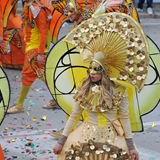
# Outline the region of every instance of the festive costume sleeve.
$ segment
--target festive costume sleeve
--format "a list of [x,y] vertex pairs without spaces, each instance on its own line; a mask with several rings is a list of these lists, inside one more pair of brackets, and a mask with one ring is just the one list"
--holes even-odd
[[124,97],[122,102],[119,108],[119,117],[124,131],[127,145],[129,150],[131,150],[135,149],[134,142],[133,144],[132,134],[130,122],[129,116],[128,103],[128,98],[127,94],[124,94]]
[[62,135],[68,137],[69,133],[72,131],[82,115],[83,109],[80,107],[78,102],[75,102],[72,112],[67,122],[63,131]]
[[47,41],[47,27],[48,29],[47,24],[48,26],[47,19],[47,15],[44,9],[42,8],[39,13],[36,19],[36,23],[39,30],[40,38],[40,40],[38,52],[40,54],[44,54]]
[[128,138],[132,138],[132,134],[130,122],[129,117],[128,102],[128,96],[125,92],[124,97],[120,105],[119,109],[118,113],[119,111],[119,117],[122,124],[122,126],[124,130],[125,134],[125,138],[128,139]]
[[[1,8],[0,8],[0,39],[3,39],[3,17],[2,16]],[[2,62],[1,62],[1,54],[0,54],[0,66],[2,66]],[[1,7],[1,6],[0,6]]]
[[0,8],[0,37],[4,38],[3,37],[3,16],[1,10],[1,5]]

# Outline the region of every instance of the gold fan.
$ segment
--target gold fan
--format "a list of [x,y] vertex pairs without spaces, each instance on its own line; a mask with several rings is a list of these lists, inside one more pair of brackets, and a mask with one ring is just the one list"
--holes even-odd
[[147,41],[146,36],[142,28],[138,22],[131,17],[125,14],[121,13],[108,13],[97,16],[85,21],[75,28],[66,36],[64,40],[75,45],[80,52],[84,61],[91,61],[92,59],[102,61],[99,59],[103,59],[103,62],[101,64],[109,77],[128,82],[135,86],[140,92],[144,84],[148,70],[149,62],[149,50]]
[[110,144],[107,142],[103,143],[97,142],[95,142],[91,140],[89,140],[88,143],[78,143],[76,146],[72,145],[69,151],[67,152],[66,153],[65,160],[71,160],[69,159],[76,160],[111,160],[115,159],[120,160],[129,160],[130,158],[130,157],[127,152],[118,147]]

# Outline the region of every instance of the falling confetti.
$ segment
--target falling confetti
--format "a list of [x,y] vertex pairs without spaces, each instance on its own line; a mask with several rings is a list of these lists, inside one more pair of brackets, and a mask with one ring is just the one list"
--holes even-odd
[[47,117],[45,115],[41,117],[43,118],[40,120],[42,120],[46,121]]
[[155,127],[156,125],[156,123],[152,123],[152,127]]
[[36,121],[37,119],[38,118],[34,117],[33,116],[32,121]]

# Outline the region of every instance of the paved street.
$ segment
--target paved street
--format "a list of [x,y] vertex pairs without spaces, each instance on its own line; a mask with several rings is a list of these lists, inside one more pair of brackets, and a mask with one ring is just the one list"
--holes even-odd
[[[6,159],[7,160],[17,159],[22,160],[55,160],[55,156],[52,151],[52,149],[57,140],[50,136],[49,133],[53,130],[58,130],[62,128],[65,124],[65,116],[64,112],[60,109],[52,110],[47,110],[42,108],[43,104],[49,103],[49,100],[52,99],[47,87],[44,83],[39,80],[36,80],[31,89],[25,101],[25,113],[10,115],[6,115],[5,119],[0,127],[0,140]],[[134,133],[133,136],[135,142],[140,153],[140,160],[160,160],[160,104],[159,106],[149,114],[142,117],[143,123],[145,128],[144,132],[138,133]],[[145,13],[140,15],[141,23],[147,35],[148,35],[154,40],[156,44],[160,47],[160,18],[150,17]],[[21,71],[16,70],[12,70],[6,69],[5,71],[7,74],[10,82],[11,90],[11,95],[10,106],[16,101],[19,94],[21,82]],[[60,38],[67,33],[71,27],[71,24],[65,24],[60,33]],[[157,16],[160,11],[156,9]]]

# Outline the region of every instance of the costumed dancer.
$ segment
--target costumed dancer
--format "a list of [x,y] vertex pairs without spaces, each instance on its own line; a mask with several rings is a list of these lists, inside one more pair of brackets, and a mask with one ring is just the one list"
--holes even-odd
[[[38,78],[45,82],[44,72],[44,68],[46,59],[46,55],[48,48],[49,50],[50,42],[50,35],[48,27],[50,22],[51,16],[49,9],[47,8],[37,0],[23,0],[26,2],[22,12],[23,22],[23,27],[25,42],[26,42],[25,55],[24,65],[22,71],[22,84],[20,94],[18,99],[16,103],[7,110],[7,113],[11,114],[24,112],[24,109],[23,104],[26,97],[29,91],[31,86],[36,79]],[[55,108],[59,108],[53,100],[52,99],[52,104]]]
[[[78,25],[83,21],[91,17],[97,7],[100,3],[100,1],[94,0],[87,0],[86,3],[81,1],[82,0],[71,0],[66,3],[66,6],[62,9],[61,1],[57,0],[59,1],[52,1],[52,4],[53,8],[54,8],[60,12],[65,12],[65,14],[70,21],[71,22],[75,23],[74,24],[73,28],[74,28]],[[63,129],[63,128],[56,132],[54,131],[50,133],[51,136],[55,138],[59,138],[61,136]],[[68,116],[66,115],[67,118],[65,119],[68,119]]]
[[[104,160],[115,159],[125,159],[138,160],[139,158],[138,152],[133,142],[129,116],[130,115],[128,107],[129,98],[127,94],[127,89],[128,83],[134,86],[140,92],[144,84],[148,72],[149,62],[149,52],[147,40],[142,28],[132,17],[122,13],[107,13],[85,21],[79,25],[65,37],[64,41],[71,43],[78,49],[81,54],[84,61],[90,61],[90,65],[88,71],[88,76],[84,78],[78,87],[74,96],[74,100],[75,100],[72,112],[58,141],[54,148],[54,153],[57,154],[57,160],[74,159],[81,159],[85,160],[96,159]],[[83,122],[76,127],[75,126],[81,116],[83,116]],[[119,83],[119,80],[125,83]],[[135,38],[138,34],[139,38]]]
[[[132,114],[130,117],[131,122],[132,126],[132,131],[136,132],[143,131],[142,116],[145,115],[153,110],[157,105],[159,101],[159,97],[157,96],[159,91],[158,86],[159,86],[158,79],[159,76],[157,71],[158,67],[158,63],[157,63],[156,59],[159,59],[159,50],[156,44],[148,37],[149,46],[150,52],[150,68],[149,66],[150,71],[146,82],[143,90],[140,94],[130,86],[129,85],[130,89],[128,89],[128,94],[133,95],[131,99],[134,98],[134,102],[130,102],[129,105],[129,110],[130,110]],[[72,52],[73,50],[78,54],[72,45],[68,48],[68,43],[62,42],[64,40],[62,39],[50,50],[47,63],[46,66],[50,68],[54,67],[53,69],[55,71],[49,73],[49,69],[45,68],[47,72],[46,77],[47,83],[55,86],[57,87],[59,84],[55,81],[49,79],[51,74],[53,75],[53,79],[56,79],[55,72],[57,72],[57,69],[55,67],[59,65],[59,55],[63,56],[68,51],[68,55],[73,54]],[[126,0],[122,1],[118,0],[112,1],[114,0],[109,0],[107,1],[102,1],[102,2],[94,14],[95,15],[101,14],[105,12],[122,12],[127,14],[131,16],[136,20],[139,21],[138,15],[135,7],[132,1],[130,0]],[[56,93],[58,93],[58,89],[62,89],[61,88],[57,88],[57,90],[52,89],[54,88],[49,88],[51,92],[56,99],[58,103],[65,112],[69,115],[70,115],[71,111],[71,105],[73,100],[68,100],[70,99],[65,100],[65,97],[62,101],[61,97]],[[73,83],[74,84],[74,86],[70,85],[70,89],[74,89],[72,87],[76,86],[79,82],[79,77],[75,75],[77,74],[74,72],[72,77],[68,77],[68,79],[69,83]],[[73,57],[70,61],[72,65],[70,67],[72,70],[72,66],[82,66],[81,70],[82,68],[81,75],[83,76],[87,74],[82,72],[86,65],[82,64],[80,60],[80,58],[78,62],[74,60],[74,58]],[[53,1],[55,5],[56,3],[55,10],[57,6],[57,11],[61,11],[62,14],[62,8],[65,0],[64,1],[55,0]],[[147,90],[152,90],[153,92],[148,95],[148,101],[146,101],[146,99],[143,95]],[[69,91],[64,89],[60,91],[62,94],[67,92],[72,98],[72,92],[68,92]],[[54,58],[53,57],[56,59],[54,65],[52,65],[50,60],[48,60]],[[63,50],[61,50],[62,46],[65,48],[65,43],[66,45],[66,52]],[[150,82],[150,78],[148,77],[152,77],[152,83]],[[82,3],[87,1],[85,0],[80,2]],[[152,99],[152,103],[150,103],[150,98]],[[78,5],[75,1],[76,4],[75,9]],[[55,54],[57,51],[57,49],[59,54]],[[59,1],[60,5],[56,4]],[[156,84],[157,88],[155,89],[154,85],[155,86]],[[77,80],[73,82],[73,80]],[[154,99],[152,98],[150,97],[154,97]],[[47,76],[48,73],[49,76]],[[86,5],[81,5],[84,6]],[[134,82],[134,77],[133,80]]]
[[[115,1],[111,0],[112,1],[104,1],[104,2],[100,0],[83,0],[85,1],[79,0],[69,0],[67,4],[66,2],[66,6],[64,6],[63,1],[55,0],[53,0],[52,3],[53,8],[62,13],[66,15],[69,20],[74,23],[73,28],[74,28],[82,22],[94,16],[105,13],[106,12],[123,12],[132,16],[137,20],[138,20],[137,14],[135,12],[132,1],[128,0],[124,0],[123,2],[123,6],[122,4],[119,0]],[[56,132],[51,132],[51,136],[56,137],[54,138],[59,138],[63,130],[62,128],[61,130],[60,130]],[[64,7],[64,8],[62,7],[63,5]],[[126,5],[128,4],[129,6]]]
[[25,52],[24,54],[25,50],[24,36],[22,31],[21,28],[22,21],[19,15],[16,13],[17,9],[17,1],[9,0],[11,1],[0,1],[0,18],[1,23],[0,27],[1,33],[1,41],[0,60],[4,68],[17,69],[22,69],[24,60]]

